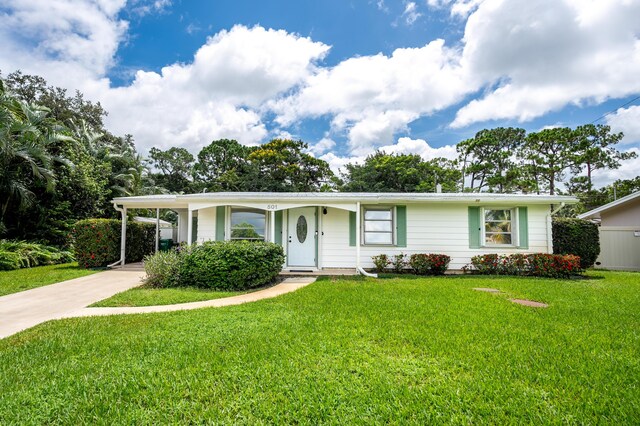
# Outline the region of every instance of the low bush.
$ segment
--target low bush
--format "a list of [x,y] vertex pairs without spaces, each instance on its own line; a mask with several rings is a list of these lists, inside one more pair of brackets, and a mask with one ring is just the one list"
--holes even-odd
[[12,270],[44,265],[49,265],[70,262],[74,260],[73,254],[67,251],[61,251],[56,248],[36,243],[32,243],[21,241],[0,240],[0,270]]
[[[281,270],[285,259],[283,248],[279,245],[266,242],[238,241],[226,241],[224,242],[206,242],[201,245],[193,246],[188,250],[178,254],[178,285],[185,286],[192,286],[222,290],[242,290],[257,287],[273,281]],[[167,266],[168,271],[172,270],[173,266]]]
[[[76,222],[72,232],[73,245],[76,257],[80,266],[87,268],[103,267],[118,260],[120,256],[121,221],[113,219],[87,219]],[[139,262],[147,255],[152,253],[155,249],[155,235],[156,229],[155,224],[131,222],[127,222],[126,262]]]
[[385,254],[381,254],[376,256],[372,256],[372,260],[376,269],[377,272],[384,272],[387,268],[389,266],[390,262],[389,256]]
[[420,275],[443,275],[447,269],[451,259],[448,255],[438,254],[412,254],[409,259],[409,265],[415,274]]
[[567,254],[579,256],[582,270],[593,266],[600,252],[599,232],[596,224],[586,220],[574,218],[554,218],[552,226],[553,236],[553,252],[559,254]]
[[539,253],[528,256],[529,274],[536,276],[561,278],[565,278],[579,274],[584,270],[581,266],[580,256],[570,255],[548,254],[540,253]]
[[184,254],[176,250],[171,250],[167,251],[160,251],[154,254],[144,257],[144,267],[147,275],[146,280],[146,284],[152,287],[167,288],[180,286],[180,275],[179,277],[181,263],[184,258]]
[[447,269],[451,259],[448,255],[440,254],[413,254],[409,256],[401,253],[392,256],[391,258],[385,254],[378,255],[371,257],[377,272],[383,272],[389,268],[396,273],[401,273],[409,271],[419,275],[443,275]]
[[393,256],[391,262],[390,262],[392,269],[395,273],[401,273],[406,268],[407,264],[407,255],[402,253]]
[[471,260],[471,264],[464,267],[463,269],[470,272],[487,275],[495,274],[498,275],[522,275],[546,277],[559,278],[566,278],[576,274],[580,274],[583,270],[580,264],[580,257],[573,255],[566,255],[539,253],[531,254],[516,254],[506,255],[490,254],[474,256]]

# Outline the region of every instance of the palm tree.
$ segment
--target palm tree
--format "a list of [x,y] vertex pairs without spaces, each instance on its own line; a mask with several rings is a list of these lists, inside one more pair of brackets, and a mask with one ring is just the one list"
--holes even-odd
[[0,80],[0,230],[4,230],[4,219],[10,205],[19,210],[27,208],[34,202],[35,196],[33,190],[37,185],[43,185],[48,191],[54,188],[55,178],[52,166],[54,161],[58,159],[49,152],[48,148],[55,142],[70,138],[60,133],[61,129],[52,119],[48,118],[49,110],[43,107],[28,104],[19,100],[6,91],[3,82]]

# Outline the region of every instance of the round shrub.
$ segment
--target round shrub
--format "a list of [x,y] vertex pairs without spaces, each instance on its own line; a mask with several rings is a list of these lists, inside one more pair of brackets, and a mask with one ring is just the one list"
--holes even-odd
[[443,275],[447,269],[450,262],[450,258],[448,255],[440,254],[412,254],[409,259],[409,265],[416,275]]
[[[102,267],[114,262],[120,258],[121,221],[114,219],[87,219],[76,222],[72,234],[75,255],[79,265],[88,268]],[[155,236],[156,228],[154,224],[131,222],[127,222],[126,262],[140,262],[145,255],[153,253],[155,249]]]
[[554,253],[575,255],[580,257],[580,264],[582,269],[586,269],[593,266],[600,252],[599,232],[597,225],[586,220],[574,218],[554,218],[552,226],[553,236],[553,247]]
[[242,290],[260,286],[273,281],[281,270],[285,259],[283,248],[277,244],[265,242],[239,241],[227,241],[223,242],[206,242],[193,248],[186,254],[180,263],[179,274],[180,285],[193,286],[223,290]]

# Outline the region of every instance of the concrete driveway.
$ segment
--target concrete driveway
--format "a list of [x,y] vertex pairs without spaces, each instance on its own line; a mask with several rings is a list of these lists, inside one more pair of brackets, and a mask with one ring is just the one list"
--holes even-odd
[[142,279],[145,273],[141,266],[136,264],[120,269],[114,269],[75,279],[28,290],[0,297],[0,338],[6,337],[46,321],[65,317],[70,312],[76,311],[96,302],[142,284]]

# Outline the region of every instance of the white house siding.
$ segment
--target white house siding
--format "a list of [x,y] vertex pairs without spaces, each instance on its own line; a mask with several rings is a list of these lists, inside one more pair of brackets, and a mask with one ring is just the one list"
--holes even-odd
[[215,207],[199,209],[198,212],[197,240],[195,240],[199,243],[210,240],[215,240],[216,230],[215,228],[216,224],[216,209]]
[[188,226],[188,209],[175,209],[178,213],[178,223],[177,242],[187,242]]
[[[366,268],[373,267],[371,257],[382,253],[391,255],[401,253],[409,254],[418,253],[439,253],[451,256],[450,269],[460,269],[469,262],[472,256],[485,253],[508,253],[547,252],[547,240],[546,217],[550,208],[546,205],[528,206],[529,249],[503,248],[490,247],[479,249],[469,249],[468,206],[460,204],[407,204],[407,247],[375,246],[361,246],[361,265]],[[321,262],[324,268],[352,268],[355,264],[355,247],[349,247],[349,223],[347,211],[330,208],[323,217],[322,226]]]

